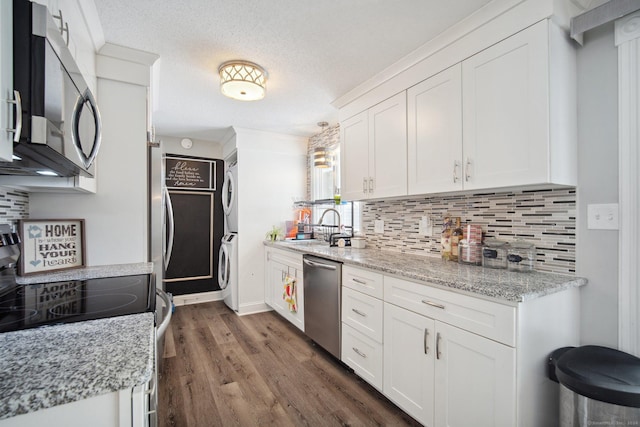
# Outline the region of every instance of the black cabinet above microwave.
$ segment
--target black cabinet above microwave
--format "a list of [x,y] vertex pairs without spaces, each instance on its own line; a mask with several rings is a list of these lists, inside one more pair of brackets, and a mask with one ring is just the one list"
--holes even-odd
[[94,161],[98,153],[101,141],[101,118],[95,99],[65,43],[58,25],[45,6],[25,0],[13,0],[13,54],[14,92],[16,96],[16,119],[13,162],[0,162],[0,175],[13,175],[94,176]]

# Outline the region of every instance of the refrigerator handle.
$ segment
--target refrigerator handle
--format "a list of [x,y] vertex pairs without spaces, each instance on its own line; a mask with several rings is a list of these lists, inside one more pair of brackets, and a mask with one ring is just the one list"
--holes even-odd
[[169,264],[172,252],[174,240],[174,230],[175,232],[174,223],[173,210],[170,195],[168,189],[164,188],[163,190],[164,192],[166,204],[166,209],[168,221],[168,240],[164,249],[164,264],[166,270]]

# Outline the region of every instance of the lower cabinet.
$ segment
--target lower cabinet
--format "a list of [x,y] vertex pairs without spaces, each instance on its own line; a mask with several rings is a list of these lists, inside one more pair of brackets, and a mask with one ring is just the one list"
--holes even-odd
[[515,426],[515,349],[385,302],[384,311],[384,394],[404,410],[426,426]]
[[97,427],[148,427],[156,425],[151,416],[154,420],[156,415],[149,412],[149,395],[148,384],[132,388],[105,394],[17,416],[0,420],[0,427],[38,427],[45,426],[84,427],[88,426]]
[[[302,255],[297,253],[266,247],[266,271],[265,275],[266,279],[265,287],[266,303],[270,306],[278,313],[301,330],[304,331],[304,294],[302,260]],[[288,277],[289,286],[293,286],[292,293],[293,298],[296,302],[295,307],[289,304],[285,299],[285,288]]]
[[545,365],[549,354],[556,348],[578,344],[579,318],[579,293],[577,287],[515,304],[503,303],[447,290],[427,283],[419,283],[345,265],[343,269],[342,344],[342,361],[399,407],[427,427],[498,427],[558,425],[558,386],[547,378]]

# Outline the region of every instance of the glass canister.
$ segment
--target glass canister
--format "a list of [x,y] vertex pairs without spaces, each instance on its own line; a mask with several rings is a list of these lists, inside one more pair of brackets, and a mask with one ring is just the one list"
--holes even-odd
[[482,263],[483,267],[506,269],[507,267],[507,244],[506,242],[493,239],[486,240],[482,250]]
[[464,239],[458,243],[458,247],[459,251],[458,258],[459,263],[479,265],[483,264],[482,263],[482,245],[480,242],[476,242]]
[[512,271],[527,272],[534,270],[535,258],[535,246],[531,243],[518,240],[509,245],[507,258],[508,264],[508,270]]

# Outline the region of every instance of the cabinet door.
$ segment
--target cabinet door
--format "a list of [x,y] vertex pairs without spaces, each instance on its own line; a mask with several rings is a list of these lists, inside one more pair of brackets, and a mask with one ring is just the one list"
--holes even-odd
[[[267,267],[267,292],[269,292],[268,303],[274,310],[287,320],[303,331],[304,331],[304,297],[303,274],[302,265],[290,265],[279,259],[277,255],[268,256]],[[289,305],[284,299],[284,284],[287,274],[296,278],[295,289],[297,311],[293,312],[289,309]]]
[[402,92],[369,109],[369,117],[368,121],[369,131],[369,197],[378,198],[407,195],[407,125],[406,92]]
[[482,426],[508,427],[516,425],[515,402],[516,389],[515,376],[515,349],[441,322],[436,322],[436,348],[437,356],[435,362],[435,425],[451,427]]
[[340,127],[341,137],[341,197],[346,200],[359,200],[368,197],[368,185],[369,169],[368,158],[369,154],[368,137],[368,113],[366,111],[342,122]]
[[465,60],[462,65],[463,93],[463,155],[465,179],[464,189],[475,189],[549,182],[549,71],[547,23],[543,21]]
[[5,101],[9,99],[14,99],[13,88],[13,51],[12,47],[13,35],[12,37],[13,29],[12,1],[2,1],[0,4],[0,27],[1,31],[0,46],[0,150],[0,161],[12,162],[13,146],[13,140],[14,134],[5,130],[9,128],[14,128],[14,119],[16,110],[15,106]]
[[390,304],[384,303],[384,362],[383,391],[386,396],[409,414],[428,427],[434,426],[434,352],[435,322],[428,318]]
[[462,100],[461,65],[458,64],[409,89],[407,95],[408,145],[408,194],[420,194],[459,190],[462,190]]

